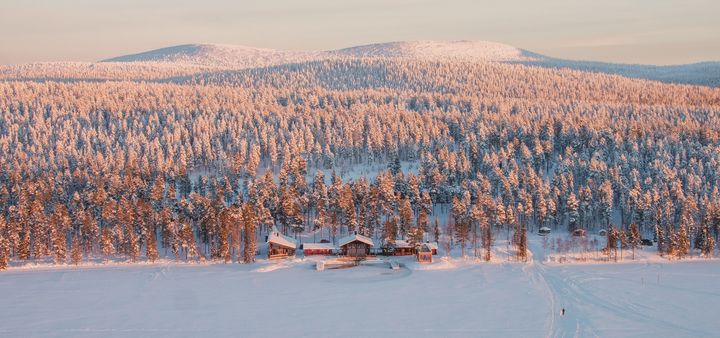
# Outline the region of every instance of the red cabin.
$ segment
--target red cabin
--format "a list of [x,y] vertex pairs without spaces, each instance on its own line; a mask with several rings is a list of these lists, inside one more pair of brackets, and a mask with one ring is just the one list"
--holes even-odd
[[302,246],[303,253],[305,256],[314,255],[334,255],[337,251],[337,247],[336,247],[330,243],[303,243]]

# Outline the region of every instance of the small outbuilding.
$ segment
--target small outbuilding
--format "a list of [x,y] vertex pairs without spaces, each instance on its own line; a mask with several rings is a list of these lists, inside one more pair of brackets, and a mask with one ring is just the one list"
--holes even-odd
[[361,258],[367,257],[370,253],[370,248],[374,246],[374,242],[369,238],[365,236],[355,233],[355,234],[342,238],[338,241],[338,245],[340,248],[341,254],[348,257]]
[[437,246],[432,243],[423,243],[418,246],[416,256],[418,262],[425,263],[431,263],[433,260],[433,255],[437,254]]
[[271,232],[268,236],[267,240],[268,254],[268,259],[273,259],[289,257],[294,256],[297,248],[297,242],[293,238],[286,236],[281,233],[275,228],[273,227]]
[[426,243],[422,243],[421,246],[427,246],[431,251],[433,256],[438,254],[438,244],[433,242],[424,242]]
[[550,234],[551,233],[551,229],[547,227],[541,227],[538,232],[539,235],[542,236],[546,236]]
[[303,253],[305,256],[314,255],[334,255],[337,251],[337,247],[336,247],[330,243],[303,243],[302,246]]
[[598,231],[598,235],[601,236],[607,236],[607,230],[605,229],[601,229]]
[[572,233],[573,236],[578,237],[585,237],[586,235],[586,231],[583,229],[577,228],[579,229],[575,229]]

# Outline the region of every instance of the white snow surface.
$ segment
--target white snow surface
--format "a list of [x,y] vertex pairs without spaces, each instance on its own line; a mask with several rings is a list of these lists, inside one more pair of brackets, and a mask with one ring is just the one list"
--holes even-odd
[[475,337],[482,336],[517,337],[713,337],[720,329],[716,316],[720,297],[717,281],[720,276],[720,262],[715,260],[675,261],[659,260],[648,254],[642,259],[616,264],[545,264],[540,237],[533,236],[529,239],[534,259],[527,263],[500,260],[486,263],[470,258],[436,256],[433,263],[416,263],[413,257],[392,257],[387,259],[402,263],[400,270],[391,270],[387,264],[371,264],[352,268],[315,271],[314,262],[324,257],[266,260],[251,264],[181,264],[165,261],[159,264],[133,264],[104,266],[12,268],[0,273],[0,337],[135,337],[139,336],[184,337],[210,336],[277,337]]

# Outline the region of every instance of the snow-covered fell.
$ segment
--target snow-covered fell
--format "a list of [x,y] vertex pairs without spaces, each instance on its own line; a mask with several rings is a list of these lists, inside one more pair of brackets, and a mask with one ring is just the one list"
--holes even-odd
[[480,62],[497,62],[516,63],[545,68],[568,68],[583,71],[604,73],[664,82],[716,86],[720,85],[720,62],[710,62],[686,65],[662,66],[619,64],[566,60],[549,57],[508,45],[494,42],[461,40],[457,41],[402,41],[372,44],[327,51],[293,51],[218,44],[191,44],[169,47],[107,59],[102,62],[136,63],[167,63],[228,69],[240,69],[272,66],[293,63],[340,58],[380,58],[426,60]]
[[360,57],[381,57],[431,59],[453,59],[483,61],[526,61],[531,59],[524,50],[508,45],[494,42],[461,40],[448,42],[440,41],[404,41],[374,44],[352,47],[338,50],[333,52],[342,55]]
[[261,67],[288,63],[327,59],[335,57],[346,57],[369,58],[377,57],[388,58],[405,58],[430,60],[447,59],[456,59],[472,61],[530,61],[534,59],[526,56],[526,52],[513,46],[493,42],[481,41],[454,41],[450,42],[434,41],[407,41],[372,44],[328,51],[292,51],[231,45],[211,44],[189,44],[163,48],[150,51],[107,59],[102,62],[150,62],[175,63],[234,68]]
[[121,56],[103,60],[101,62],[152,62],[188,64],[217,67],[238,68],[258,67],[269,66],[293,62],[299,62],[322,58],[325,53],[321,52],[290,51],[233,45],[211,44],[188,44],[163,48],[140,53]]

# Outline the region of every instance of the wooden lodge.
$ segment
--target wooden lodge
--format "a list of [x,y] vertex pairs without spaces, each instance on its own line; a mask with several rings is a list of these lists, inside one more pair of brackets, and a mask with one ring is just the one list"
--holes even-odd
[[392,255],[397,256],[410,256],[415,254],[416,250],[415,246],[408,242],[404,240],[396,240],[393,246],[391,246],[395,249],[393,250]]
[[349,236],[342,238],[338,241],[338,246],[340,247],[340,251],[341,255],[358,259],[359,258],[364,258],[370,255],[370,248],[374,246],[373,240],[365,236],[354,234]]
[[335,254],[338,250],[336,246],[335,246],[330,243],[303,243],[302,246],[303,253],[305,256],[314,255],[331,255]]
[[284,235],[280,233],[274,226],[267,239],[268,255],[268,259],[275,259],[289,257],[294,256],[297,246],[297,242],[292,238]]

